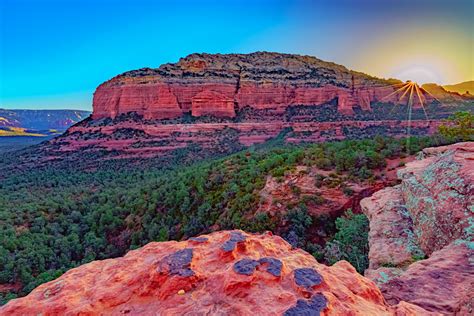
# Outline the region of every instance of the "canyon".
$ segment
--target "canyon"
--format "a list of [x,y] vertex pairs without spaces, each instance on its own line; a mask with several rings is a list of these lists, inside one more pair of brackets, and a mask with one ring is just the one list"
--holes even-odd
[[[427,148],[396,171],[400,180],[399,184],[378,191],[360,202],[361,211],[367,214],[370,222],[369,243],[369,267],[362,277],[347,261],[340,261],[331,266],[318,263],[314,257],[270,232],[259,234],[250,234],[239,230],[215,232],[181,241],[152,242],[139,249],[129,251],[124,257],[95,261],[70,270],[57,279],[39,286],[25,297],[13,300],[0,309],[0,314],[44,315],[67,314],[119,314],[142,315],[157,313],[164,315],[187,314],[214,314],[329,315],[353,314],[358,315],[470,315],[474,310],[472,298],[474,274],[472,259],[474,255],[472,225],[473,221],[474,143],[466,142],[441,147]],[[275,194],[273,179],[269,177],[261,194]],[[288,174],[281,186],[282,193],[296,175]],[[297,185],[303,190],[308,184],[304,175],[298,178]]]
[[[410,155],[421,148],[448,143],[436,138],[413,140],[415,151],[406,141],[375,136],[422,136],[435,134],[446,118],[460,109],[470,109],[472,99],[458,94],[435,99],[424,88],[424,106],[401,89],[401,81],[379,79],[307,56],[259,52],[251,54],[192,54],[177,63],[127,72],[100,85],[94,94],[93,115],[70,127],[64,134],[5,160],[0,172],[10,209],[19,198],[18,216],[9,218],[11,239],[24,238],[14,253],[35,253],[34,246],[41,246],[42,252],[34,260],[48,260],[48,271],[25,270],[18,284],[17,266],[29,267],[19,256],[10,256],[5,290],[28,296],[14,299],[0,309],[0,314],[164,314],[235,314],[334,315],[354,313],[361,315],[463,315],[473,313],[472,226],[473,143],[462,143],[436,148],[426,148],[416,156]],[[345,217],[347,209],[366,214],[370,222],[367,271],[351,261],[358,270],[342,260],[329,267],[321,263],[322,246],[334,240],[336,218]],[[304,209],[311,220],[300,239],[295,232],[291,211]],[[359,142],[339,142],[315,145],[292,146],[301,143],[315,143],[346,139],[364,139]],[[168,164],[178,169],[196,166],[181,173],[167,173]],[[72,264],[60,271],[63,255],[68,255]],[[71,185],[67,194],[54,196],[53,192]],[[211,167],[194,162],[211,157]],[[342,153],[349,167],[336,158],[335,152]],[[362,149],[368,138],[374,138],[370,149]],[[21,181],[17,174],[30,171],[34,171]],[[23,196],[29,196],[33,202],[24,207]],[[251,234],[235,228],[271,233]],[[22,215],[28,224],[17,225]],[[43,200],[45,192],[54,197]],[[45,237],[61,243],[50,244]],[[30,241],[30,236],[45,242]],[[151,242],[174,239],[181,241]],[[44,215],[45,206],[51,213]]]

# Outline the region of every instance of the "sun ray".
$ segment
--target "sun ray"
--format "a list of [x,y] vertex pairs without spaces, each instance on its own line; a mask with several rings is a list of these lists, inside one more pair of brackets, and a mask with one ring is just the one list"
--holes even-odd
[[429,95],[435,100],[441,104],[441,105],[446,106],[446,104],[441,101],[431,93],[428,90],[424,89],[422,90],[427,93]]
[[420,104],[424,112],[426,119],[428,120],[429,118],[427,114],[427,112],[425,108],[425,106],[423,102],[423,97],[422,95],[419,87],[417,83],[415,86],[415,87],[418,98],[420,102]]
[[408,108],[408,116],[407,135],[407,145],[406,145],[408,155],[410,152],[410,146],[411,128],[412,114],[413,96],[414,86],[417,84],[413,83],[412,83],[410,87],[410,94],[408,98],[407,104]]
[[[410,83],[408,81],[404,86],[393,93],[390,95],[392,95],[397,92],[403,89],[407,89],[405,90],[403,95],[405,95],[407,91],[408,91],[410,87]],[[390,112],[389,111],[389,116],[393,113],[394,109],[399,105],[395,103]],[[403,98],[403,96],[400,98],[398,98],[398,102],[399,101]]]
[[412,83],[408,83],[408,87],[399,99],[399,101],[403,100],[403,99],[408,92],[409,92],[412,87],[413,89],[413,85]]
[[398,89],[394,91],[388,95],[382,98],[381,101],[382,101],[387,98],[388,98],[400,91],[408,87],[409,83],[404,83],[406,84],[402,84],[404,85]]

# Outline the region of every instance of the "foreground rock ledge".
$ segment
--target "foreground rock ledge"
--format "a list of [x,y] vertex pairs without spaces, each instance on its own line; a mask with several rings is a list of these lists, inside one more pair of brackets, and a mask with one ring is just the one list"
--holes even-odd
[[384,189],[361,201],[362,209],[370,221],[369,246],[369,269],[365,271],[366,276],[374,280],[380,288],[387,302],[394,304],[401,301],[408,301],[431,311],[441,312],[445,315],[474,315],[474,146],[474,142],[466,142],[441,147],[424,149],[420,156],[424,158],[409,163],[397,173],[402,183],[394,187]]
[[320,264],[309,254],[299,249],[294,249],[280,237],[267,233],[260,235],[247,234],[241,231],[221,231],[180,242],[153,242],[120,258],[92,262],[71,270],[55,280],[40,286],[24,298],[12,300],[0,310],[0,315],[94,315],[98,314],[129,315],[418,315],[430,315],[427,311],[409,303],[401,302],[394,306],[388,306],[380,291],[372,281],[359,275],[349,263],[342,261],[330,267]]

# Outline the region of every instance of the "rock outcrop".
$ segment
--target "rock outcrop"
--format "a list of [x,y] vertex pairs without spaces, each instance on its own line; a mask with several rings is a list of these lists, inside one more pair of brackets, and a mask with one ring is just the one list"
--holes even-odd
[[420,159],[409,163],[397,173],[402,184],[377,192],[372,196],[361,201],[362,209],[369,218],[370,222],[369,245],[369,268],[365,275],[372,278],[380,287],[387,301],[393,304],[402,301],[412,302],[428,310],[451,314],[467,315],[474,313],[474,260],[474,143],[469,142],[422,150]]
[[359,275],[349,263],[342,261],[330,267],[317,263],[314,257],[299,249],[294,249],[282,238],[269,234],[253,235],[238,231],[222,231],[179,242],[153,242],[140,249],[131,251],[122,258],[95,261],[69,271],[59,278],[38,287],[26,297],[13,300],[0,309],[0,315],[97,315],[101,314],[116,315],[126,314],[131,315],[429,315],[430,313],[417,306],[404,302],[389,306],[373,282]]
[[[209,156],[232,153],[250,145],[259,144],[281,135],[288,143],[330,141],[334,140],[368,138],[380,135],[397,137],[433,134],[444,119],[457,110],[456,103],[446,107],[426,93],[420,98],[414,97],[410,119],[406,107],[409,96],[407,85],[397,80],[385,80],[347,69],[343,66],[323,61],[314,57],[276,53],[258,52],[250,54],[192,54],[173,64],[165,64],[156,69],[146,68],[127,72],[113,78],[99,86],[94,94],[92,116],[70,128],[64,135],[42,146],[43,155],[30,162],[26,156],[26,163],[36,164],[46,161],[73,161],[85,155],[102,159],[120,159],[165,158],[178,153],[182,157],[184,152],[201,153]],[[424,108],[420,108],[419,99],[424,99]],[[462,103],[462,98],[457,95],[455,99]]]
[[271,109],[281,113],[287,108],[296,105],[310,106],[325,104],[335,100],[341,113],[352,114],[355,106],[370,112],[372,102],[380,101],[397,103],[406,101],[407,96],[400,101],[403,91],[396,92],[401,82],[383,80],[350,70],[342,66],[320,60],[315,57],[263,52],[248,54],[193,54],[181,59],[177,64],[165,64],[156,69],[145,68],[124,73],[100,85],[94,95],[94,119],[109,117],[113,118],[123,113],[134,112],[149,119],[175,118],[190,112],[193,116],[212,115],[219,117],[234,117],[238,111],[246,107],[260,110]]
[[381,135],[400,137],[408,135],[425,135],[434,133],[442,121],[456,110],[456,106],[445,106],[435,100],[427,93],[422,96],[426,107],[420,108],[419,99],[414,97],[410,120],[407,115],[406,107],[409,96],[406,84],[396,80],[385,80],[347,69],[343,66],[323,61],[314,57],[263,52],[248,54],[192,54],[172,64],[165,64],[156,69],[146,68],[130,71],[117,76],[100,85],[94,94],[92,117],[73,126],[63,136],[42,147],[48,160],[63,160],[78,152],[87,151],[90,156],[137,159],[161,156],[188,149],[216,154],[231,153],[250,145],[262,143],[285,132],[285,142],[315,142],[337,140],[348,138],[365,138]]

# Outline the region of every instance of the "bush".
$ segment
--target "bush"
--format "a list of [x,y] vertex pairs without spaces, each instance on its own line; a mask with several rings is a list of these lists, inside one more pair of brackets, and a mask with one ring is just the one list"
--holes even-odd
[[337,232],[334,237],[334,239],[326,244],[325,251],[325,259],[330,265],[340,260],[346,260],[354,266],[361,275],[368,266],[368,252],[369,248],[368,243],[368,220],[366,216],[362,214],[355,215],[351,210],[348,210],[343,217],[338,218],[336,221],[336,226]]
[[469,141],[474,140],[474,114],[468,111],[460,111],[450,116],[448,120],[450,122],[446,125],[440,125],[439,130],[440,134],[449,139],[465,141]]
[[301,248],[305,246],[306,230],[310,227],[313,222],[307,211],[307,207],[303,204],[301,204],[296,207],[288,211],[285,218],[289,223],[289,227],[288,232],[285,239],[294,247],[299,247]]

